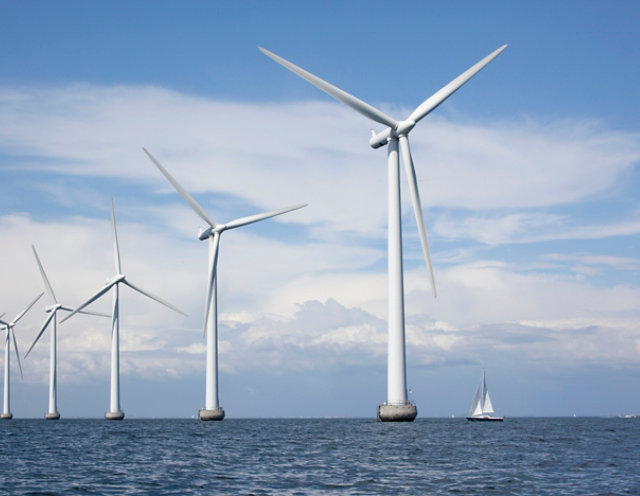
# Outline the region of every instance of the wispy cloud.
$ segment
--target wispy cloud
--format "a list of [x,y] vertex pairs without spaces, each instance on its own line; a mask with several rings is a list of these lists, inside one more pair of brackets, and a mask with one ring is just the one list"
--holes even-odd
[[[4,167],[26,167],[69,174],[141,180],[168,189],[140,149],[145,145],[170,168],[190,191],[227,193],[265,208],[302,199],[317,207],[308,211],[305,219],[340,230],[378,233],[385,223],[385,152],[371,150],[367,143],[368,123],[352,111],[334,103],[302,102],[283,104],[254,104],[211,100],[155,87],[141,86],[106,87],[83,85],[58,88],[0,89],[0,141],[3,153],[15,158],[6,160]],[[640,136],[636,133],[608,130],[594,123],[564,121],[544,124],[530,120],[475,124],[459,124],[434,115],[414,130],[411,139],[425,205],[473,208],[562,206],[610,189],[620,177],[640,160]]]
[[584,225],[584,219],[577,219],[567,215],[533,212],[532,213],[486,214],[482,216],[473,215],[452,217],[448,215],[441,216],[435,224],[434,231],[440,236],[447,239],[463,240],[470,240],[490,245],[519,244],[566,240],[591,240],[619,236],[632,236],[640,234],[640,214],[636,213],[625,219],[618,219],[608,223],[596,224],[587,219],[588,225]]

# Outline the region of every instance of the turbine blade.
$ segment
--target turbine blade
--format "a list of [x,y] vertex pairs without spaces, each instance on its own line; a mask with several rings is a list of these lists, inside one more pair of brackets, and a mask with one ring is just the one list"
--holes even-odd
[[205,305],[205,310],[203,330],[203,338],[206,334],[206,328],[209,317],[210,309],[214,295],[214,288],[217,272],[217,265],[220,237],[220,233],[215,232],[213,238],[210,238],[210,249],[209,272],[209,276],[207,286],[207,291]]
[[32,245],[32,249],[36,259],[47,293],[52,298],[55,303],[58,303],[51,285],[47,277],[38,255],[34,245]]
[[21,365],[17,343],[14,330],[11,326],[10,331],[10,332],[12,336],[13,343],[18,365],[19,367],[21,378],[23,378],[23,373]]
[[102,288],[92,296],[86,301],[75,309],[68,315],[63,319],[59,322],[62,323],[67,320],[77,313],[78,313],[84,308],[95,301],[109,291],[114,284],[117,284],[114,282],[110,282]]
[[15,317],[11,323],[11,326],[15,325],[33,306],[44,294],[44,292],[42,292],[17,316]]
[[117,325],[119,329],[119,324],[116,323],[119,322],[119,288],[116,283],[116,287],[113,300],[112,313],[111,317],[112,319],[112,323],[111,327],[112,337]]
[[27,352],[25,353],[24,358],[26,359],[30,352],[38,341],[51,321],[54,317],[56,312],[52,311],[48,318],[47,318],[42,326],[33,342]]
[[416,108],[408,118],[416,123],[423,118],[443,102],[503,51],[506,49],[507,45],[505,44],[481,60],[449,83],[431,96]]
[[258,47],[260,51],[269,57],[273,60],[291,71],[309,82],[321,90],[372,120],[390,127],[395,128],[398,122],[394,119],[372,106],[301,68],[267,50],[261,47]]
[[137,286],[125,279],[122,282],[134,290],[144,295],[181,314],[187,317],[187,314],[168,302]]
[[[111,317],[111,315],[99,312],[83,311],[85,310],[77,312],[77,313],[82,314],[96,316],[107,317]],[[74,310],[75,309],[65,306],[61,306],[60,309],[61,310],[69,312],[73,312]]]
[[302,208],[307,206],[307,204],[299,204],[293,206],[287,207],[273,211],[257,214],[237,219],[225,224],[225,229],[231,229],[243,226],[263,220],[272,217],[279,215]]
[[204,210],[195,200],[151,154],[147,149],[143,147],[143,150],[160,171],[176,190],[196,213],[198,215],[208,224],[212,227],[216,227],[216,224],[207,214]]
[[121,263],[117,237],[115,216],[114,211],[114,205],[113,198],[111,198],[111,214],[112,234],[114,254],[114,258],[116,271],[117,275],[122,273],[121,268]]
[[76,313],[87,315],[97,316],[106,317],[111,317],[111,315],[99,312],[80,311]]
[[408,140],[405,136],[399,136],[400,150],[404,164],[408,181],[415,215],[425,260],[429,274],[431,286],[434,295],[437,299],[437,294],[426,229],[421,202],[417,185],[416,177]]

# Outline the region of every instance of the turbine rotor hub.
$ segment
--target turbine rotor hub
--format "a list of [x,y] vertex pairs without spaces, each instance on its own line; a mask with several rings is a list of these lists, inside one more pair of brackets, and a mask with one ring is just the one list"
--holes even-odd
[[398,123],[392,134],[396,137],[402,136],[406,136],[412,130],[416,123],[415,121],[408,119]]

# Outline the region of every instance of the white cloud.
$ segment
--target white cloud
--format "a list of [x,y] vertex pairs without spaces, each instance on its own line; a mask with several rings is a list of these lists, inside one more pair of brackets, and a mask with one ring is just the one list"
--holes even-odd
[[[305,201],[310,206],[256,227],[224,233],[219,264],[220,364],[224,371],[267,370],[282,373],[348,364],[363,366],[386,360],[386,187],[385,152],[368,149],[367,121],[334,103],[255,104],[214,101],[152,87],[114,87],[76,86],[63,88],[0,89],[0,145],[3,174],[26,169],[59,174],[61,185],[34,182],[33,188],[66,207],[98,206],[105,218],[93,219],[87,215],[54,219],[35,213],[6,212],[0,218],[4,239],[1,272],[12,288],[4,293],[2,311],[17,312],[43,287],[29,245],[35,242],[59,300],[72,305],[84,300],[114,273],[108,216],[91,178],[114,178],[138,192],[126,198],[127,215],[119,217],[121,202],[115,197],[123,270],[132,280],[190,313],[186,319],[123,287],[121,300],[123,372],[148,377],[203,374],[202,318],[208,247],[195,237],[202,222],[180,199],[140,150],[143,144],[222,222],[250,213]],[[538,124],[528,121],[472,125],[431,117],[412,132],[412,147],[425,205],[442,207],[433,225],[435,235],[460,244],[446,254],[435,249],[437,275],[439,299],[431,297],[424,267],[406,270],[407,337],[412,356],[425,365],[456,359],[476,360],[481,353],[519,353],[534,360],[547,357],[607,363],[638,360],[639,285],[595,287],[576,275],[614,268],[638,270],[638,260],[606,252],[586,255],[558,252],[535,255],[525,269],[496,259],[478,260],[468,240],[494,245],[552,240],[636,236],[640,230],[637,218],[621,218],[613,222],[587,221],[547,209],[606,193],[639,162],[640,140],[636,133],[616,132],[576,122]],[[60,331],[61,381],[82,381],[108,371],[109,320],[82,316],[62,325]],[[48,371],[46,338],[28,359],[25,380],[44,383]],[[41,308],[18,331],[21,346],[27,346],[42,320]],[[64,185],[66,178],[92,183],[84,189]],[[95,307],[110,312],[109,297]],[[406,245],[416,240],[409,226]],[[405,197],[406,219],[411,217],[409,200]]]
[[[311,204],[302,218],[325,232],[358,232],[378,236],[386,223],[385,149],[374,151],[367,146],[367,120],[335,103],[301,102],[286,104],[255,104],[215,101],[148,86],[106,87],[84,85],[58,88],[0,89],[0,141],[4,153],[20,156],[20,167],[74,174],[142,180],[170,192],[170,188],[141,151],[144,145],[192,192],[225,192],[264,209],[305,201]],[[474,208],[565,205],[607,190],[640,159],[640,138],[637,133],[606,130],[592,123],[566,122],[543,124],[527,121],[475,125],[454,123],[433,115],[412,131],[412,146],[425,205]]]
[[546,241],[571,240],[589,240],[606,238],[616,236],[631,236],[640,234],[640,215],[627,219],[617,219],[611,222],[599,224],[577,225],[575,220],[566,215],[542,213],[534,213],[511,213],[502,215],[488,214],[481,216],[472,215],[463,217],[451,218],[446,215],[438,219],[434,227],[434,231],[443,238],[460,240],[462,239],[478,241],[489,245],[496,245],[516,243],[530,243]]
[[[624,172],[640,161],[640,136],[636,133],[606,130],[594,123],[573,122],[569,121],[546,124],[526,121],[478,125],[462,125],[433,117],[414,138],[415,159],[420,170],[424,195],[430,204],[470,208],[518,208],[562,205],[575,202],[611,188]],[[417,154],[426,156],[424,167]]]
[[525,320],[575,318],[579,317],[600,318],[606,315],[618,318],[631,314],[638,315],[636,300],[640,295],[640,287],[625,285],[606,287],[593,286],[572,274],[556,273],[524,269],[504,263],[489,260],[454,266],[439,272],[440,293],[437,301],[429,303],[429,291],[425,284],[419,285],[420,271],[407,274],[408,284],[407,303],[410,313],[419,313],[428,302],[428,313],[437,315],[442,320],[453,323],[456,327],[467,327],[485,323],[511,322]]

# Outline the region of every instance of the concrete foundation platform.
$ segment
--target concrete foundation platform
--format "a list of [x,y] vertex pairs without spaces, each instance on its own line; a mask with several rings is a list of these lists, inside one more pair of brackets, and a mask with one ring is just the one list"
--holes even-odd
[[115,411],[117,412],[106,412],[105,415],[105,419],[110,420],[123,420],[125,416],[124,412],[120,411]]
[[382,422],[411,422],[417,417],[417,407],[413,404],[409,403],[402,405],[396,405],[382,404],[378,406],[377,421]]
[[57,412],[52,412],[54,413],[47,412],[45,415],[45,419],[48,420],[56,420],[60,419],[60,414]]
[[12,419],[13,416],[12,413],[3,413],[1,414],[0,415],[0,420],[8,420]]
[[209,410],[207,409],[199,409],[199,419],[203,421],[220,421],[224,419],[225,415],[224,409],[221,407]]

